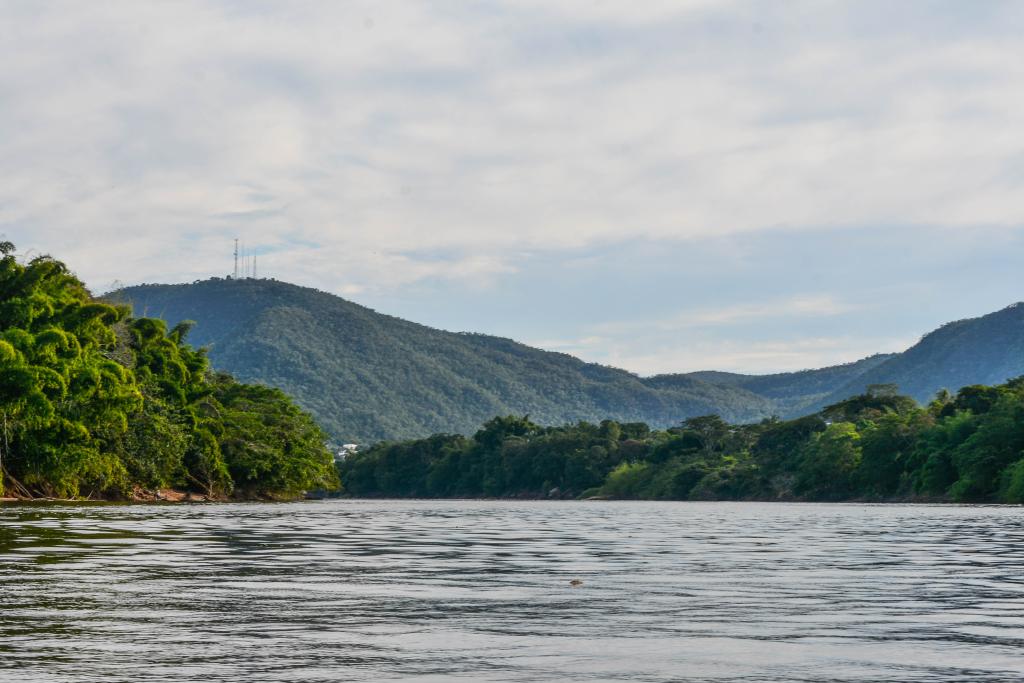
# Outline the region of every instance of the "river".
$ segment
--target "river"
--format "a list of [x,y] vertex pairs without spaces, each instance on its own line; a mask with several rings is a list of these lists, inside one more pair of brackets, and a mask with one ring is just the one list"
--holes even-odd
[[2,506],[0,510],[0,681],[303,681],[382,680],[605,681],[1021,681],[1024,674],[1024,509],[1008,507],[807,504],[333,500],[285,504]]

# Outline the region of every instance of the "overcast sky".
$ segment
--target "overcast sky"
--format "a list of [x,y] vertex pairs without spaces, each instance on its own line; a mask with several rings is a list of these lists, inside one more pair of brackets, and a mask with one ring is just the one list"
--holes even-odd
[[0,3],[0,231],[25,251],[51,253],[63,259],[96,290],[123,283],[187,281],[229,273],[235,236],[258,251],[261,274],[328,290],[385,312],[448,329],[490,332],[646,374],[711,368],[763,372],[821,366],[903,348],[943,321],[991,312],[1024,296],[1024,2],[948,1],[755,2],[642,0],[395,1],[17,2]]

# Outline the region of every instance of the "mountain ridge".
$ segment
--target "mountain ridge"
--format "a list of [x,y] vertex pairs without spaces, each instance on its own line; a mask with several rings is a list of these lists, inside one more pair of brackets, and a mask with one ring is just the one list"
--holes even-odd
[[[926,334],[907,350],[890,358],[824,398],[822,406],[860,392],[867,384],[896,383],[902,392],[923,403],[931,399],[938,390],[945,389],[955,392],[961,387],[975,384],[992,385],[1000,384],[1024,373],[1024,302],[1016,302],[990,314],[948,322]],[[937,382],[933,377],[943,377],[944,383]]]
[[[534,348],[511,339],[472,332],[449,332],[385,314],[320,290],[267,279],[213,279],[187,284],[149,284],[121,289],[106,298],[131,304],[137,314],[161,317],[171,324],[188,319],[196,321],[191,341],[209,347],[212,363],[245,381],[260,382],[283,389],[314,414],[335,440],[360,442],[425,436],[437,432],[472,433],[478,425],[497,414],[528,414],[539,423],[554,424],[611,419],[668,427],[694,415],[717,413],[733,422],[750,422],[774,415],[786,417],[811,412],[891,377],[910,379],[912,395],[921,402],[946,385],[933,357],[935,334],[951,329],[977,348],[986,347],[986,356],[1000,355],[970,330],[979,321],[1019,307],[1021,315],[1003,316],[986,336],[1005,340],[1002,356],[969,362],[970,351],[945,349],[963,371],[952,376],[969,384],[1003,382],[1009,377],[991,377],[1008,372],[1024,373],[1024,307],[1018,304],[986,316],[952,322],[922,337],[921,342],[901,354],[877,354],[850,363],[786,373],[754,375],[708,371],[642,377],[626,370],[587,362],[568,354]],[[915,381],[915,362],[930,366],[934,381]],[[936,338],[947,346],[949,331]]]
[[240,377],[282,388],[313,413],[336,439],[360,441],[421,436],[433,432],[470,432],[495,414],[530,413],[536,420],[550,424],[609,418],[668,425],[695,414],[719,412],[735,420],[757,419],[772,414],[772,402],[747,390],[719,386],[691,378],[669,388],[649,387],[645,379],[627,371],[584,361],[567,354],[536,349],[510,339],[474,333],[449,332],[389,316],[325,292],[271,280],[214,280],[184,285],[142,285],[117,291],[107,298],[132,305],[135,312],[171,321],[196,320],[190,341],[209,347],[213,364]]

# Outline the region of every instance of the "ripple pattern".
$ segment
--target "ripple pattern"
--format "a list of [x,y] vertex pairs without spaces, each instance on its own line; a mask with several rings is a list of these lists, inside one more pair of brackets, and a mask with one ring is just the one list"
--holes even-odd
[[879,681],[908,682],[1024,681],[1024,509],[1007,507],[695,503],[437,501],[343,501],[286,504],[0,506],[0,681],[295,681],[386,680],[814,682]]

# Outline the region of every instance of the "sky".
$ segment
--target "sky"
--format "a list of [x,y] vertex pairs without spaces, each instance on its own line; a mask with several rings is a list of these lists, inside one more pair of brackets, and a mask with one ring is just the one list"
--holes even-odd
[[644,374],[712,369],[762,373],[817,367],[904,349],[942,322],[985,314],[1024,298],[1024,3],[956,0],[731,2],[727,0],[308,1],[48,2],[9,0],[0,5],[0,232],[28,256],[47,252],[63,260],[98,293],[118,283],[185,282],[231,273],[235,237],[258,255],[259,274],[329,291],[387,313],[445,329],[492,333]]

